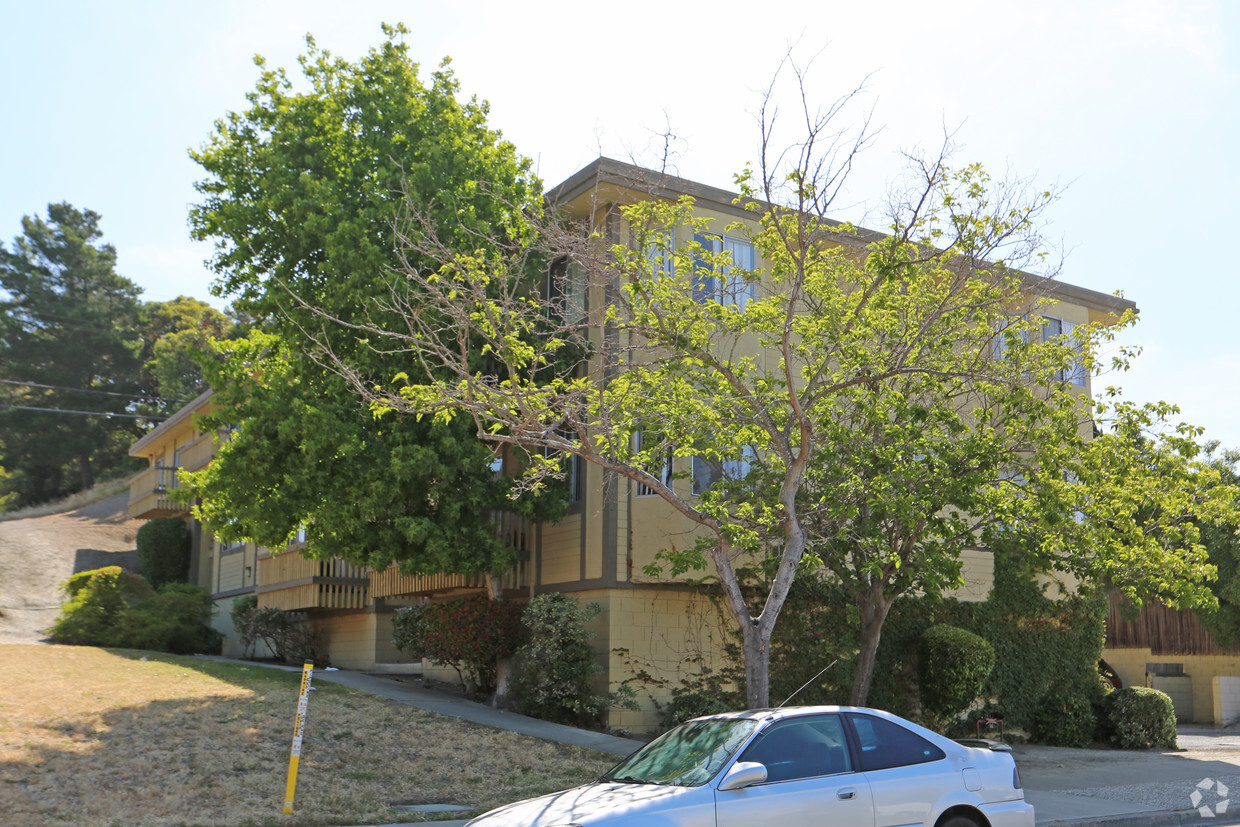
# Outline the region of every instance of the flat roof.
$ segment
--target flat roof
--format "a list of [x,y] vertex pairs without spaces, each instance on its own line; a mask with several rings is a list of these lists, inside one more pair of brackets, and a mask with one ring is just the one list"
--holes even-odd
[[[691,196],[698,203],[717,211],[741,217],[753,218],[754,214],[736,203],[738,193],[684,179],[662,171],[649,169],[601,156],[546,193],[547,200],[553,205],[567,205],[604,184],[661,197]],[[1128,310],[1137,310],[1134,300],[1078,286],[1052,278],[1017,270],[1021,277],[1047,296],[1096,310],[1119,315]],[[859,228],[862,239],[876,240],[883,235],[876,231]],[[827,219],[830,225],[839,226],[844,223]]]

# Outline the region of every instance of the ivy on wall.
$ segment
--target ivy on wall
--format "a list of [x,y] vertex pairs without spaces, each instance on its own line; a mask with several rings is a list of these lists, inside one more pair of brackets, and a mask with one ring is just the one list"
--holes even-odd
[[[1035,581],[1032,570],[1015,555],[996,555],[994,585],[987,601],[972,603],[928,596],[902,598],[895,604],[883,630],[869,705],[917,720],[922,719],[918,681],[918,647],[923,633],[933,625],[948,624],[968,630],[992,644],[996,662],[981,694],[985,715],[1002,715],[1007,729],[1031,730],[1039,701],[1050,692],[1077,694],[1092,703],[1101,695],[1097,669],[1104,639],[1106,599],[1048,595]],[[853,679],[853,659],[859,646],[857,610],[841,586],[813,576],[802,576],[794,585],[773,636],[771,651],[771,703],[778,704],[786,699],[795,704],[847,704]],[[671,689],[671,702],[661,705],[666,723],[744,705],[738,645],[727,645],[730,666],[713,672],[695,669],[702,653],[686,652],[684,664],[691,676],[676,687],[654,679],[630,662],[640,677],[634,682]]]

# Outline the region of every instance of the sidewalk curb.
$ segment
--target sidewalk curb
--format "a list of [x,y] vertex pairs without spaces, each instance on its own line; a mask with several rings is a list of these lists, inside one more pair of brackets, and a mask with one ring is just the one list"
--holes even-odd
[[1229,824],[1233,821],[1219,821],[1220,816],[1204,817],[1196,810],[1163,810],[1135,814],[1113,815],[1071,820],[1067,819],[1055,820],[1035,820],[1036,827],[1121,827],[1188,827],[1192,825],[1215,824]]

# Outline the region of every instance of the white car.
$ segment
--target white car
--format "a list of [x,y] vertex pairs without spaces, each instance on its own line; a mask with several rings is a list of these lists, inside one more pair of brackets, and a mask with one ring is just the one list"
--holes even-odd
[[479,827],[755,827],[799,827],[814,824],[890,827],[912,825],[931,827],[1034,827],[1034,810],[1025,800],[1015,762],[1008,746],[986,741],[956,742],[891,714],[873,709],[829,706],[756,710],[699,718],[674,728],[628,757],[593,784],[496,808],[467,823]]

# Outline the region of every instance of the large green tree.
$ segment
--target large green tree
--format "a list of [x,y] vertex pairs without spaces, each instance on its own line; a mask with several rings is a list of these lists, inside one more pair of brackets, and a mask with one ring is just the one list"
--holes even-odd
[[[256,59],[262,73],[246,109],[219,120],[211,138],[191,155],[207,174],[196,186],[203,197],[190,216],[194,238],[215,241],[215,291],[254,319],[255,331],[247,338],[220,346],[221,363],[203,363],[221,409],[214,423],[241,426],[188,489],[202,498],[201,515],[219,532],[276,547],[304,524],[309,555],[344,559],[378,568],[397,561],[404,572],[498,573],[516,560],[487,522],[488,509],[506,506],[509,485],[490,469],[495,454],[463,423],[446,424],[403,417],[375,418],[335,373],[315,360],[307,343],[323,333],[323,323],[303,303],[355,324],[399,319],[388,308],[401,259],[394,228],[405,191],[442,237],[460,245],[494,227],[513,225],[541,193],[528,161],[487,124],[486,103],[458,100],[459,86],[446,62],[424,82],[403,43],[404,27],[384,27],[386,41],[355,62],[335,58],[307,38],[308,50],[300,59],[302,83]],[[408,368],[408,360],[380,353],[356,334],[339,328],[329,335],[337,352],[382,374]],[[481,205],[471,197],[482,189],[494,196]]]
[[23,218],[23,232],[7,250],[0,244],[0,380],[0,444],[3,448],[2,462],[17,478],[14,484],[21,504],[40,502],[92,485],[98,473],[113,473],[127,467],[127,446],[141,430],[140,421],[130,417],[140,394],[140,288],[115,271],[116,249],[101,241],[100,215],[62,203],[49,205],[46,218],[36,215]]

